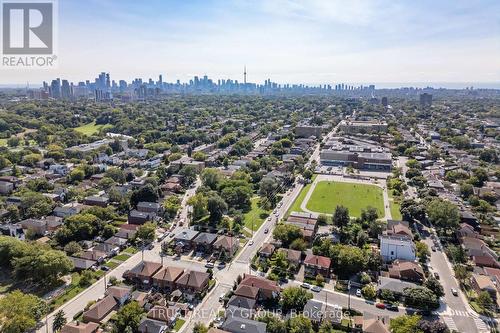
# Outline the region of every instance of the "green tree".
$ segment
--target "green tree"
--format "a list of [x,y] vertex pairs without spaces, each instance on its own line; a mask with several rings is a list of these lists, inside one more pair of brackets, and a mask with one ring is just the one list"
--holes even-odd
[[440,305],[436,296],[432,291],[425,287],[416,287],[414,288],[404,288],[403,294],[405,301],[405,305],[424,310],[429,311],[436,309]]
[[205,168],[201,174],[201,178],[203,185],[208,187],[213,190],[217,189],[220,182],[221,182],[222,176],[219,170],[212,168]]
[[302,236],[300,230],[300,228],[296,226],[287,224],[278,224],[275,228],[273,232],[273,237],[278,240],[282,242],[283,247],[287,247],[293,242],[297,239],[300,239]]
[[43,300],[36,296],[31,294],[25,294],[18,290],[5,294],[0,300],[0,318],[2,318],[1,325],[1,331],[4,333],[23,333],[31,330],[35,328],[37,321],[41,319],[46,310],[46,306]]
[[343,206],[337,206],[334,211],[332,220],[334,225],[340,228],[346,227],[350,220],[349,213],[349,212],[347,208]]
[[155,224],[151,222],[147,222],[137,228],[136,238],[141,240],[147,243],[154,241],[156,237],[155,233],[156,229],[156,224]]
[[430,222],[434,224],[437,227],[446,230],[453,230],[457,228],[459,224],[460,219],[460,215],[457,207],[452,203],[448,201],[439,198],[435,198],[430,201],[427,205],[426,209]]
[[485,291],[481,291],[478,295],[477,299],[477,303],[484,309],[490,311],[494,308],[494,302],[489,292]]
[[300,311],[303,309],[308,300],[314,296],[309,292],[299,287],[288,287],[283,290],[281,297],[280,304],[285,313],[291,311],[291,310]]
[[197,175],[198,171],[196,167],[192,165],[187,165],[182,168],[179,173],[183,176],[182,181],[183,185],[185,186],[189,186],[195,182],[196,180]]
[[259,194],[264,200],[261,199],[261,204],[262,202],[264,208],[268,209],[275,206],[277,200],[278,184],[276,180],[272,178],[264,178],[259,185]]
[[425,333],[419,329],[419,323],[421,320],[421,316],[417,315],[403,315],[390,320],[390,329],[391,333]]
[[362,295],[366,298],[370,300],[374,300],[376,297],[377,292],[375,286],[371,283],[364,286],[361,291],[362,291]]
[[187,204],[193,207],[192,213],[192,217],[193,221],[196,221],[207,215],[208,211],[207,210],[207,199],[202,193],[198,193],[188,199]]
[[65,317],[65,314],[63,310],[59,310],[55,315],[53,320],[52,327],[53,332],[59,332],[65,324],[66,324],[67,320]]
[[64,251],[69,255],[71,256],[82,251],[83,250],[81,246],[76,242],[74,241],[72,241],[70,242],[64,246]]
[[440,282],[435,278],[431,276],[425,281],[424,286],[425,287],[432,291],[438,298],[444,296],[444,289]]
[[200,323],[196,323],[193,328],[193,333],[207,333],[208,331],[208,329],[204,324]]
[[268,333],[287,333],[287,327],[286,322],[285,322],[276,316],[272,314],[268,313],[265,313],[264,315],[258,318],[258,321],[263,322],[267,324],[266,331]]
[[131,206],[136,207],[138,203],[142,201],[149,202],[157,202],[159,197],[158,190],[159,189],[151,184],[146,184],[137,190],[133,191],[133,192],[130,198],[130,202]]
[[213,194],[208,197],[207,202],[207,209],[210,215],[210,221],[214,224],[215,224],[221,220],[223,216],[227,211],[228,207],[227,203],[217,194]]
[[171,218],[175,217],[177,213],[181,207],[181,201],[179,197],[175,195],[172,195],[167,198],[163,203],[163,207],[165,212],[166,217],[171,219]]
[[133,301],[120,308],[116,314],[115,321],[114,320],[115,328],[114,332],[125,332],[126,327],[130,327],[133,332],[137,332],[139,324],[140,324],[141,318],[144,313],[144,309],[141,307],[137,301]]
[[298,315],[300,316],[292,316],[287,322],[288,329],[288,333],[312,333],[314,332],[311,321],[310,319],[302,315]]

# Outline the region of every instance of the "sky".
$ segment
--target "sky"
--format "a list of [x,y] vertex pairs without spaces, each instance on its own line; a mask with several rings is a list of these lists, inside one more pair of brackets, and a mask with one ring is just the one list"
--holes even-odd
[[173,82],[178,79],[185,83],[195,75],[207,75],[214,79],[230,78],[243,81],[243,67],[247,68],[247,81],[260,83],[269,78],[274,82],[314,84],[357,83],[376,83],[383,86],[402,85],[406,83],[435,84],[447,83],[480,84],[500,87],[500,1],[424,0],[415,1],[371,0],[307,0],[191,0],[187,1],[153,0],[58,0],[57,58],[59,63],[56,69],[30,70],[10,70],[0,67],[0,84],[26,84],[35,85],[59,77],[76,82],[95,78],[98,72],[109,72],[112,79],[157,78],[162,73],[164,81]]

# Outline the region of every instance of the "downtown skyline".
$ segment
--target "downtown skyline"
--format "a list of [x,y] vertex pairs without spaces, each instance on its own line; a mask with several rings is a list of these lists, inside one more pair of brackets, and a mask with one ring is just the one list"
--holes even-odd
[[227,2],[215,1],[182,3],[153,1],[146,6],[129,1],[82,1],[59,1],[58,67],[50,70],[12,70],[0,69],[0,85],[35,86],[50,78],[61,77],[77,82],[93,73],[103,70],[128,81],[138,77],[146,79],[164,73],[165,80],[187,82],[195,75],[243,81],[243,65],[248,65],[248,82],[262,82],[269,78],[278,83],[315,85],[345,82],[354,85],[375,83],[378,87],[391,88],[405,86],[462,88],[466,86],[499,88],[500,46],[497,36],[499,4],[493,1],[481,1],[480,5],[467,2],[445,2],[394,3],[383,1],[370,2],[276,1],[235,1]]

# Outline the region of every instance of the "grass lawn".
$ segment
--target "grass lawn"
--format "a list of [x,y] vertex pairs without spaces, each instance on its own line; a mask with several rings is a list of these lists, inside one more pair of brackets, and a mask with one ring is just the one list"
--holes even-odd
[[105,266],[111,268],[109,269],[113,269],[116,268],[119,264],[120,266],[120,263],[113,261],[109,261],[102,266]]
[[316,177],[316,175],[314,175],[311,180],[310,184],[305,185],[293,203],[288,210],[286,216],[287,216],[292,212],[303,212],[303,211],[300,207],[304,199]]
[[114,257],[113,258],[113,259],[118,261],[122,261],[122,262],[128,259],[129,258],[131,257],[125,253],[122,253]]
[[65,289],[63,293],[58,296],[50,301],[49,305],[52,310],[57,308],[59,307],[74,297],[87,288],[83,286],[83,287],[79,285],[80,277],[81,276],[77,273],[73,273],[72,278],[71,285]]
[[138,252],[138,248],[137,250],[136,248],[131,246],[131,247],[126,248],[123,252],[126,253],[130,254],[134,254]]
[[177,319],[173,328],[174,331],[179,331],[183,325],[184,325],[185,321],[184,319],[179,319],[181,318]]
[[97,125],[94,120],[94,122],[84,125],[74,128],[74,130],[83,134],[89,136],[96,134],[102,129],[110,128],[113,126],[109,124],[104,124]]
[[376,208],[380,216],[384,216],[383,191],[379,186],[356,183],[321,181],[316,186],[306,206],[309,210],[320,213],[327,214],[332,214],[337,205],[341,205],[347,207],[351,217],[360,217],[362,210],[369,206]]
[[259,229],[263,222],[267,217],[269,215],[270,211],[262,209],[258,204],[260,197],[255,197],[251,199],[251,210],[244,215],[244,226],[250,230],[255,231]]
[[402,216],[400,212],[400,204],[393,195],[391,190],[388,191],[389,195],[389,202],[392,219],[397,220],[402,220]]

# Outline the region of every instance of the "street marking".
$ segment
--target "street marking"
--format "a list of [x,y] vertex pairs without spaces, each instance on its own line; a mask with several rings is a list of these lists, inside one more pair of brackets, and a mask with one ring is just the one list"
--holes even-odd
[[474,321],[476,326],[478,330],[478,331],[483,332],[489,332],[489,331],[488,327],[484,321],[479,318],[474,318]]
[[445,323],[451,331],[458,331],[458,329],[453,319],[453,318],[445,316],[442,317]]

